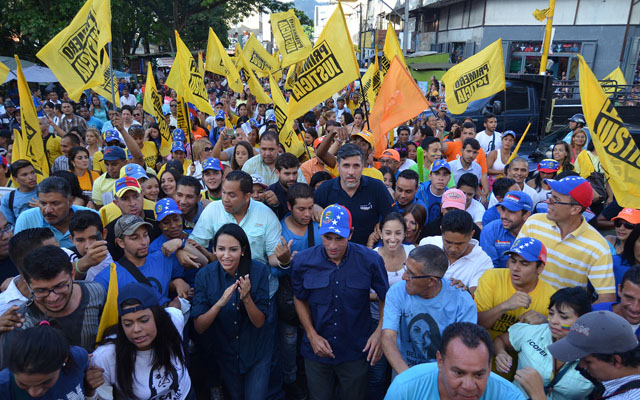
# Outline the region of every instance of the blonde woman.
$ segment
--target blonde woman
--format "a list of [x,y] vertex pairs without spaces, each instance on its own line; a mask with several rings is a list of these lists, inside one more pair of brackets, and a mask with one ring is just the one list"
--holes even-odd
[[98,152],[101,152],[103,143],[102,136],[98,130],[94,128],[88,128],[85,133],[86,137],[86,144],[87,142],[86,148],[89,154],[90,162],[91,166],[94,154]]
[[208,139],[203,138],[197,140],[193,145],[193,154],[195,162],[190,166],[187,172],[187,175],[195,177],[197,179],[202,179],[202,165],[204,161],[208,158],[212,157],[213,146]]

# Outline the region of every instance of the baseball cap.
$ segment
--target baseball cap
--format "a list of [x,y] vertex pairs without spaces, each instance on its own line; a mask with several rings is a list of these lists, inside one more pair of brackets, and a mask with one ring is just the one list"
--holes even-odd
[[448,162],[445,160],[439,159],[441,160],[436,160],[432,165],[431,172],[435,172],[439,170],[440,169],[444,168],[451,172],[451,168]]
[[202,168],[203,172],[207,170],[212,170],[223,171],[223,167],[220,162],[220,160],[216,158],[210,157],[205,160]]
[[171,135],[172,135],[172,140],[175,142],[184,142],[186,139],[185,133],[182,129],[178,128],[176,129],[174,129]]
[[628,208],[624,208],[616,217],[612,218],[612,222],[618,219],[621,219],[626,221],[632,224],[640,224],[640,210],[636,209]]
[[133,178],[137,180],[144,178],[148,179],[149,178],[144,168],[137,164],[131,163],[133,164],[128,164],[120,170],[120,178],[127,176]]
[[560,180],[546,179],[545,181],[551,188],[553,190],[564,195],[570,196],[577,202],[584,207],[587,208],[592,204],[593,196],[593,190],[591,184],[585,179],[579,176],[569,176]]
[[437,111],[448,111],[448,108],[446,104],[445,103],[441,103],[437,105],[436,108]]
[[503,131],[502,137],[504,138],[505,136],[510,135],[515,139],[517,137],[516,133],[512,130],[508,130],[504,132]]
[[381,158],[390,158],[398,162],[400,162],[400,157],[399,152],[393,149],[387,149],[385,150],[384,150],[381,156]]
[[178,214],[182,215],[180,208],[176,202],[171,198],[163,198],[157,202],[155,206],[156,220],[159,221],[163,220],[165,217],[171,214]]
[[275,114],[271,114],[267,116],[266,119],[267,122],[276,122],[276,118]]
[[184,174],[184,169],[183,164],[179,161],[181,160],[171,159],[173,160],[168,160],[166,164],[165,171],[168,170],[172,170],[179,173],[180,174]]
[[253,184],[257,184],[262,186],[265,188],[269,187],[268,186],[264,181],[264,180],[261,175],[253,174],[251,175],[253,183]]
[[[118,294],[118,304],[119,314],[123,315],[136,312],[142,310],[147,309],[153,306],[158,306],[159,304],[157,291],[151,286],[138,282],[132,282],[119,289]],[[140,304],[132,307],[130,305],[123,309],[122,304],[129,300],[134,300]]]
[[215,118],[215,120],[224,120],[225,118],[225,112],[221,110],[220,110],[216,113]]
[[140,217],[135,215],[126,214],[117,219],[114,228],[114,232],[117,239],[124,236],[132,235],[139,227],[143,226],[147,226],[148,228],[152,228],[152,225],[150,223],[146,222]]
[[323,141],[325,137],[323,136],[316,138],[313,143],[313,148],[316,149],[319,147],[319,146]]
[[126,155],[125,151],[121,148],[117,146],[108,146],[104,148],[103,153],[103,160],[106,161],[115,161],[120,159],[124,160],[126,159]]
[[339,96],[341,97],[338,97],[336,101],[343,101],[343,102],[345,101],[345,97],[343,96]]
[[567,336],[551,344],[547,348],[555,359],[565,362],[570,362],[592,354],[607,354],[622,353],[632,350],[638,346],[638,340],[631,325],[622,317],[610,311],[594,311],[580,316],[571,327]]
[[11,99],[6,99],[8,100],[5,100],[4,104],[5,108],[12,107],[16,107],[14,103]]
[[528,211],[532,211],[533,206],[533,202],[531,198],[528,194],[521,191],[508,191],[504,197],[502,202],[498,203],[498,205],[502,206],[513,212],[523,210]]
[[322,213],[318,230],[319,235],[323,235],[329,233],[334,233],[344,238],[348,238],[351,234],[352,222],[351,214],[347,208],[338,204],[334,204],[325,208]]
[[104,138],[105,143],[108,143],[114,141],[118,141],[120,144],[120,137],[118,132],[114,130],[109,130],[105,131],[105,140]]
[[540,172],[546,173],[550,173],[557,172],[559,168],[559,162],[553,159],[545,159],[540,162],[539,162],[537,166],[537,170]]
[[515,254],[519,255],[528,262],[541,261],[546,264],[547,258],[547,250],[543,243],[537,239],[528,237],[523,237],[516,240],[508,251],[504,252],[504,255]]
[[0,132],[0,137],[3,137],[10,140],[12,136],[12,132],[7,129],[1,129]]
[[373,136],[370,132],[366,131],[360,131],[362,132],[358,132],[351,134],[351,137],[358,136],[362,138],[368,142],[370,144],[371,148],[374,148],[374,140]]
[[171,152],[180,151],[185,152],[185,148],[184,144],[180,141],[175,141],[172,143]]
[[466,195],[459,189],[452,188],[446,191],[442,196],[442,208],[448,208],[452,207],[464,211],[466,208]]
[[116,180],[114,188],[114,192],[117,197],[121,197],[125,192],[129,190],[133,190],[140,194],[142,190],[139,183],[137,179],[129,176],[125,176]]

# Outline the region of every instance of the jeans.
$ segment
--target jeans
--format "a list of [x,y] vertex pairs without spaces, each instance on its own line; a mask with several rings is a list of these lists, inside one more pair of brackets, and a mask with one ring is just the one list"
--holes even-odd
[[280,361],[284,382],[286,384],[291,384],[296,381],[297,369],[297,365],[296,361],[297,357],[298,327],[294,325],[291,325],[279,319],[278,324],[278,335],[280,350]]
[[305,359],[305,367],[308,387],[310,395],[310,400],[335,400],[334,394],[336,391],[336,380],[337,382],[337,392],[339,400],[365,400],[367,392],[367,364],[366,359],[357,360],[334,365],[321,363],[307,359]]
[[244,374],[240,374],[229,371],[224,365],[224,361],[220,361],[220,368],[222,375],[225,389],[232,400],[262,400],[266,398],[269,378],[271,360],[272,355],[270,350],[263,358],[255,364]]
[[[367,400],[382,400],[385,395],[387,387],[387,373],[389,365],[388,362],[383,354],[380,360],[372,366],[368,366],[368,391]],[[379,321],[372,318],[371,321],[371,333],[373,333],[377,327]]]

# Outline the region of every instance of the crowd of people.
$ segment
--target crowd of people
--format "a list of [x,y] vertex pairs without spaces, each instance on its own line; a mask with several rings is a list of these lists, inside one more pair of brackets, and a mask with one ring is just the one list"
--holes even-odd
[[[214,116],[197,110],[191,114],[191,130],[178,128],[177,92],[158,80],[172,140],[170,155],[162,157],[158,122],[142,108],[143,87],[120,81],[121,109],[90,91],[77,104],[53,88],[43,97],[39,89],[33,92],[51,175],[40,179],[30,161],[12,158],[12,132],[22,129],[17,98],[6,97],[0,115],[0,184],[6,188],[0,206],[0,397],[8,399],[316,399],[640,399],[640,210],[619,207],[580,113],[569,120],[570,134],[552,147],[552,158],[542,160],[531,172],[528,159],[512,153],[520,132],[498,132],[496,115],[486,113],[481,132],[472,120],[455,120],[443,102],[393,131],[388,149],[375,149],[362,99],[356,87],[348,86],[294,122],[294,129],[304,143],[304,154],[295,156],[280,142],[273,106],[258,103],[248,90],[234,94],[221,76],[207,74],[206,85]],[[108,311],[118,313],[117,324],[105,327],[101,322]],[[117,288],[117,302],[109,303],[107,295]],[[431,92],[445,91],[434,78]]]

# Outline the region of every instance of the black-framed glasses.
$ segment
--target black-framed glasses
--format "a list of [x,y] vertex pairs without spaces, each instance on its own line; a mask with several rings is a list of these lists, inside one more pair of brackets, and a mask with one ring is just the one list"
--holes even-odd
[[[618,219],[614,221],[614,226],[617,228],[619,228],[623,226],[627,229],[629,230],[633,230],[634,229],[636,225],[620,219]],[[4,231],[0,231],[0,234],[4,233],[2,232]]]
[[206,147],[202,150],[205,152],[208,152],[213,150],[213,147],[209,146],[210,147]]
[[403,268],[409,278],[409,280],[422,279],[432,278],[441,279],[441,277],[430,275],[416,275],[409,271],[406,265],[407,264],[403,264]]
[[4,235],[4,234],[12,231],[14,227],[13,224],[9,223],[8,223],[1,229],[0,230],[0,236]]
[[547,193],[546,197],[549,204],[560,205],[579,206],[580,206],[580,204],[575,202],[562,202],[558,199],[551,194],[553,193]]
[[177,107],[177,105],[175,104],[170,104],[170,107]]
[[52,292],[59,295],[68,293],[73,283],[72,278],[66,283],[58,285],[50,289],[46,288],[34,288],[36,289],[29,288],[33,296],[38,299],[43,299],[48,297]]

